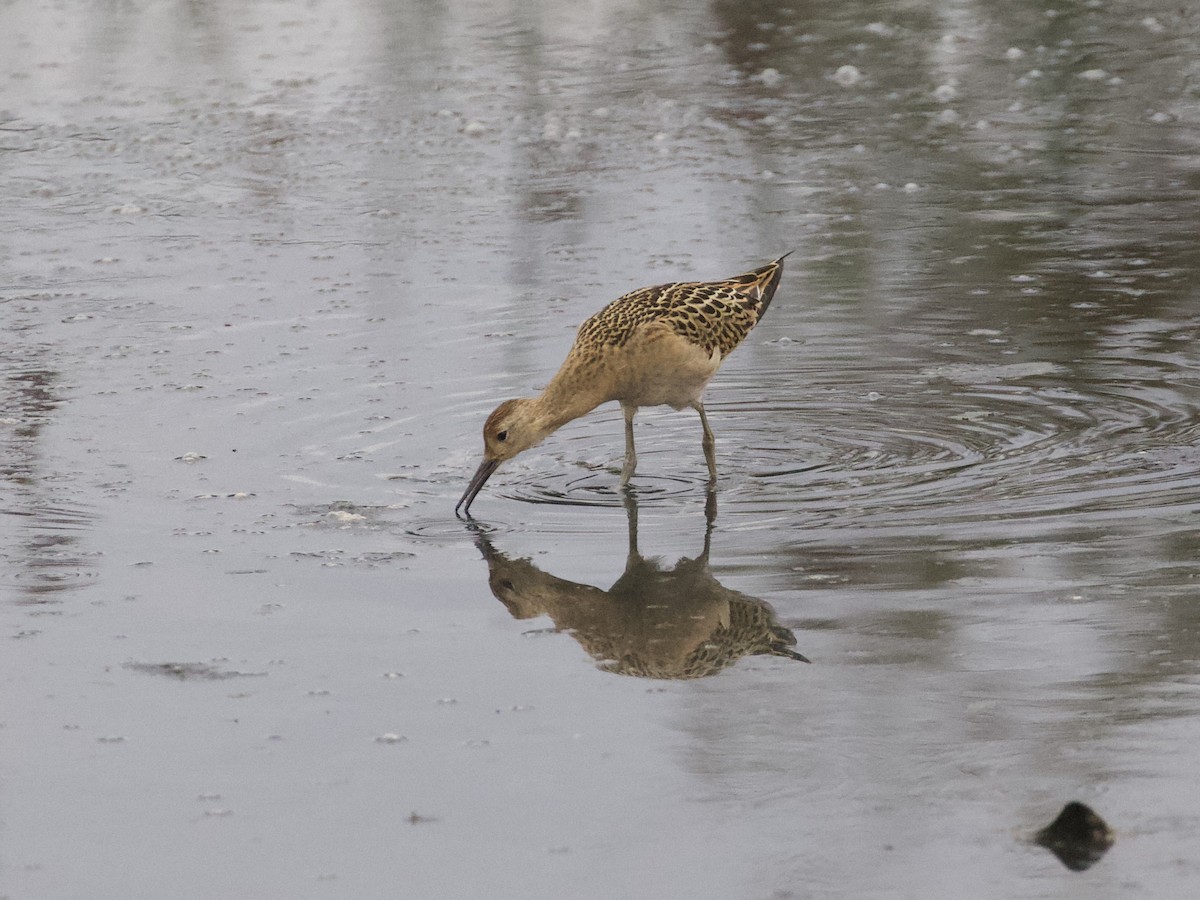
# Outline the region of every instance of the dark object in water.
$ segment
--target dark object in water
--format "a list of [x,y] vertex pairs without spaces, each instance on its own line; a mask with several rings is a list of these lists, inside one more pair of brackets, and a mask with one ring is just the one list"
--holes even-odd
[[1036,834],[1035,842],[1053,852],[1066,867],[1074,871],[1082,871],[1088,869],[1102,857],[1113,844],[1114,836],[1112,831],[1104,820],[1088,806],[1079,802],[1072,801],[1066,804],[1056,819]]
[[488,565],[490,590],[516,620],[549,615],[556,631],[569,633],[607,672],[656,679],[692,679],[714,676],[747,655],[774,656],[808,663],[809,659],[793,649],[798,641],[793,631],[779,623],[774,609],[766,602],[723,586],[711,573],[709,561],[716,510],[716,493],[710,490],[705,509],[706,524],[701,555],[693,559],[682,558],[669,570],[660,559],[643,556],[638,547],[638,501],[631,491],[622,496],[627,515],[629,542],[624,572],[608,590],[555,577],[526,559],[510,558],[494,548],[486,532],[474,522],[468,525]]
[[205,663],[193,662],[175,662],[149,663],[130,662],[123,664],[124,668],[149,674],[165,675],[182,681],[195,680],[219,680],[242,677],[265,676],[265,672],[258,673],[224,670]]

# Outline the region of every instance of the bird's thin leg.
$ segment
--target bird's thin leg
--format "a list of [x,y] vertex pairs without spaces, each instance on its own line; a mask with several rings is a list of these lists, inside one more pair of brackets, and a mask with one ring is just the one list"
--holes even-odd
[[635,471],[637,463],[637,456],[635,451],[633,422],[637,407],[623,403],[622,407],[625,423],[626,450],[624,463],[619,484],[620,488],[625,488]]
[[715,456],[715,439],[709,424],[702,402],[696,399],[691,405],[699,414],[703,430],[702,444],[710,478],[710,484],[715,484],[717,479],[717,470]]

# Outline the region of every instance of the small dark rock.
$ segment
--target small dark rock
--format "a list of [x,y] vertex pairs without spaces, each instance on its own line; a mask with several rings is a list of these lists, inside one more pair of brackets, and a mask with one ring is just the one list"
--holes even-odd
[[266,674],[223,670],[209,664],[193,662],[174,662],[152,663],[130,662],[123,665],[130,670],[151,674],[167,676],[181,680],[218,680]]
[[1102,857],[1112,845],[1114,840],[1113,832],[1104,820],[1085,804],[1073,801],[1065,806],[1055,820],[1036,834],[1035,842],[1054,853],[1066,867],[1074,871],[1082,871],[1088,869]]

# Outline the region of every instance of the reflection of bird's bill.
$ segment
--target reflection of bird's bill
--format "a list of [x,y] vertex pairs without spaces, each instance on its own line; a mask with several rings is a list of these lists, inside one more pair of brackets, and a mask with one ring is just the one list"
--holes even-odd
[[456,516],[461,508],[463,513],[469,516],[469,509],[471,504],[484,485],[499,465],[499,460],[484,459],[480,465],[455,509]]

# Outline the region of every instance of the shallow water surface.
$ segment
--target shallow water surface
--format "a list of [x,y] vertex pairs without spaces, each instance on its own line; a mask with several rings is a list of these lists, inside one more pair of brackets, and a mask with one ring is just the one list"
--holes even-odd
[[[124,4],[20,3],[0,9],[0,325],[0,680],[0,897],[817,898],[1190,898],[1196,886],[1200,754],[1200,294],[1200,37],[1196,15],[1173,3],[848,4],[774,3],[172,3],[138,0]],[[793,249],[771,312],[720,372],[706,395],[722,477],[710,497],[695,414],[642,410],[634,493],[616,491],[624,443],[619,409],[601,408],[500,469],[461,522],[451,512],[479,460],[481,423],[497,402],[544,386],[588,314],[635,286],[739,273]],[[1033,840],[1070,800],[1086,803],[1112,827],[1113,848],[1074,872]]]

